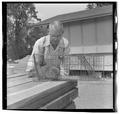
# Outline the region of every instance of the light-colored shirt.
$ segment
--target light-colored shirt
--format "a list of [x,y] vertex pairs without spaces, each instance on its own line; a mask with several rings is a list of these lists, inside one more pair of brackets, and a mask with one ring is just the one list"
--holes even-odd
[[43,62],[42,59],[43,61],[42,57],[44,57],[44,59],[45,63],[49,65],[54,65],[62,67],[60,68],[63,69],[65,68],[62,68],[66,65],[63,64],[66,62],[63,62],[61,64],[61,59],[58,57],[62,57],[64,58],[63,60],[65,61],[65,57],[66,59],[68,55],[70,50],[69,48],[69,44],[67,39],[63,37],[62,37],[57,47],[56,48],[56,49],[53,48],[50,42],[50,35],[46,35],[48,36],[45,36],[37,40],[33,48],[32,54],[31,55],[28,61],[27,67],[26,71],[29,71],[34,70],[34,62],[33,55],[37,55],[36,58],[36,62],[40,63]]

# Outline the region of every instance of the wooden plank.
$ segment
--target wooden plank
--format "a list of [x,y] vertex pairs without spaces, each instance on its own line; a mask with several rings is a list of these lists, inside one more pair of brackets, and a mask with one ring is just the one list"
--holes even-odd
[[[76,86],[77,86],[77,83],[74,81],[68,81],[70,82],[64,81],[60,81],[54,82],[56,81],[52,81],[50,82],[45,82],[29,89],[20,91],[15,93],[9,94],[7,97],[7,103],[8,109],[18,109],[23,108],[25,109],[30,108],[30,110],[32,106],[34,108],[38,107],[39,109],[40,105],[45,105],[45,103],[47,103],[59,96],[61,95],[59,94],[64,94],[66,92],[70,90]],[[54,95],[55,93],[55,97]],[[56,95],[57,93],[57,97]]]
[[76,109],[76,107],[74,101],[73,101],[66,107],[64,108],[66,109]]
[[9,87],[13,87],[18,85],[30,82],[32,82],[32,79],[30,78],[23,78],[20,80],[8,81],[7,84],[8,89]]
[[39,107],[43,107],[45,105],[49,102],[50,102],[55,99],[66,93],[76,87],[74,87],[75,85],[74,84],[71,84],[67,85],[62,88],[56,89],[56,91],[50,93],[45,95],[43,98],[40,98],[40,95],[39,98],[35,97],[38,99],[34,100],[34,103],[33,101],[31,105],[31,103],[28,105],[21,107],[23,109],[38,109]]
[[39,108],[42,109],[62,109],[67,106],[70,102],[78,96],[78,89],[76,88],[72,90],[67,93],[66,93],[53,101],[44,106],[45,107]]
[[33,103],[24,107],[21,108],[26,109],[39,109],[37,108],[42,107],[55,99],[56,99],[66,93],[75,88],[73,85],[69,85],[69,87],[66,87],[59,89],[56,91],[50,94],[49,94],[43,98],[42,99],[38,99],[33,102],[31,102]]
[[8,78],[7,81],[7,83],[19,81],[17,80],[21,81],[19,80],[23,81],[25,79],[31,79],[27,77],[29,76],[20,76],[18,77]]
[[27,76],[27,73],[16,73],[18,74],[8,75],[7,74],[7,78],[10,78],[22,76]]
[[44,83],[42,82],[27,82],[29,83],[24,83],[24,84],[11,87],[7,88],[7,94],[9,94],[17,92],[23,90],[28,89],[37,85],[41,83]]
[[[34,98],[37,97],[35,95],[27,99],[25,99],[22,101],[14,104],[10,106],[7,107],[10,108],[14,109],[19,107],[26,103],[26,102],[28,103],[30,103],[35,100]],[[68,84],[64,84],[70,86],[70,84],[66,83]],[[48,91],[46,90],[48,94],[50,91]],[[10,99],[7,100],[10,102]],[[27,102],[28,101],[30,100],[31,102]],[[58,88],[57,86],[56,90]],[[48,82],[47,84],[49,85]],[[63,86],[62,84],[61,86]],[[41,88],[43,88],[42,86]],[[39,94],[38,96],[40,96]],[[54,87],[54,89],[55,89],[55,88]],[[36,90],[36,89],[35,88],[35,90]],[[44,94],[43,95],[44,97]],[[11,95],[11,97],[12,97],[12,96]],[[28,97],[29,97],[29,96],[28,95]],[[14,98],[14,97],[13,96],[13,98]],[[18,100],[18,99],[17,98],[17,100]],[[13,100],[12,99],[12,101],[13,101]]]

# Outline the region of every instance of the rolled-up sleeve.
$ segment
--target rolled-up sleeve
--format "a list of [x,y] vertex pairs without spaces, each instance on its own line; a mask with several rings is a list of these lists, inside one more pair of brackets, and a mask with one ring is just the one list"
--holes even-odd
[[42,62],[41,58],[43,55],[43,48],[42,41],[43,43],[43,38],[40,39],[36,41],[34,46],[33,49],[32,53],[28,61],[26,70],[27,72],[35,70],[34,69],[34,60],[33,56],[35,55],[36,63],[39,64],[40,64],[41,60]]

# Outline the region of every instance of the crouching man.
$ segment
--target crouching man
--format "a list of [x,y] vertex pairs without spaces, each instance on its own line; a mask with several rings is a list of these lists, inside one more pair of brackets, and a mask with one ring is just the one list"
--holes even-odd
[[[64,29],[63,30],[63,25],[62,23],[58,21],[55,21],[49,24],[49,33],[48,35],[41,38],[36,41],[31,55],[28,62],[26,71],[28,72],[30,78],[31,77],[38,79],[36,80],[47,79],[59,79],[60,75],[65,75],[68,73],[66,73],[68,68],[67,67],[64,63],[66,63],[65,60],[67,59],[64,59],[68,56],[69,52],[69,43],[67,39],[63,37]],[[66,70],[65,71],[64,66],[66,66]]]

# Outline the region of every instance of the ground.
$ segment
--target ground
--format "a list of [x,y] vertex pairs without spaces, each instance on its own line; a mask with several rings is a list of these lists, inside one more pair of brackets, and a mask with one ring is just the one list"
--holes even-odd
[[[100,80],[102,79],[95,79],[90,77],[86,78],[82,76],[80,77],[76,77],[78,76],[74,77],[78,79],[78,90],[79,94],[77,98],[73,101],[75,101],[75,104],[77,109],[105,109],[103,108],[108,109],[112,109],[113,107],[113,83],[112,79]],[[27,63],[29,56],[26,56],[26,57],[20,60],[18,60],[18,63],[14,64],[8,64],[8,73],[9,75],[15,73],[24,73],[26,68]],[[11,68],[11,66],[14,66],[14,68]]]
[[113,107],[113,89],[112,80],[105,80],[107,81],[103,80],[105,81],[78,81],[78,87],[79,95],[75,100],[76,108],[79,109],[112,109]]

